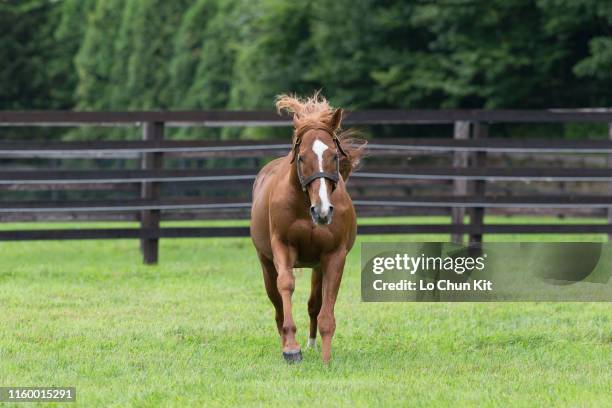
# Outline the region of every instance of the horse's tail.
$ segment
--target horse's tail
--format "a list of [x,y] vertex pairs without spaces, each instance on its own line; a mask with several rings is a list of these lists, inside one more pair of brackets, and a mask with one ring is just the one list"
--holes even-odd
[[350,175],[360,167],[360,164],[365,155],[365,148],[368,142],[364,138],[357,136],[354,131],[349,130],[341,133],[338,136],[341,145],[347,156],[341,155],[340,166],[340,172],[345,182],[347,181]]

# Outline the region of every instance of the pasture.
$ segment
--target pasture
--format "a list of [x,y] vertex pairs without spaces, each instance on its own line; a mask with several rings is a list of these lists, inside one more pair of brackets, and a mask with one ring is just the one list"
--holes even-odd
[[[377,304],[360,302],[359,243],[365,241],[445,241],[448,235],[362,236],[349,256],[336,309],[337,325],[331,365],[323,365],[317,352],[306,350],[302,364],[288,366],[282,359],[271,306],[264,292],[260,266],[249,238],[162,239],[159,266],[140,265],[137,240],[22,242],[0,242],[0,384],[8,386],[77,386],[77,406],[279,406],[283,405],[378,406],[611,406],[612,308],[606,303],[498,303],[468,304],[402,303]],[[305,349],[308,320],[306,305],[310,282],[309,270],[297,270],[294,314],[298,328],[298,339]],[[485,237],[486,241],[575,240],[595,241],[605,239],[603,235],[501,235]],[[50,228],[51,224],[0,224],[1,229]],[[433,222],[440,218],[394,219],[399,222]],[[542,218],[514,217],[511,222],[537,222]],[[187,225],[217,225],[213,222],[192,222]],[[178,222],[165,222],[163,226],[186,225]],[[490,217],[494,221],[508,222],[506,218]],[[99,224],[102,227],[134,224]],[[376,220],[360,220],[362,225]],[[80,224],[65,224],[76,229]]]

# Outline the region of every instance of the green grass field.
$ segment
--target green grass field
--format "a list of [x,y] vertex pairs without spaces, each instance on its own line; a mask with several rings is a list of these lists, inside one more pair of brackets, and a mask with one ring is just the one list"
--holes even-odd
[[[331,365],[324,366],[316,352],[306,350],[302,364],[289,366],[282,360],[271,307],[266,296],[257,259],[249,239],[162,239],[159,266],[142,266],[136,240],[0,243],[0,386],[77,386],[77,403],[65,406],[282,406],[554,406],[593,407],[612,406],[612,305],[603,303],[360,303],[359,241],[444,241],[447,236],[361,236],[348,260],[336,310],[337,328]],[[305,347],[308,321],[306,307],[311,272],[298,270],[294,301],[299,340]],[[490,238],[500,241],[535,240],[602,240],[603,236],[501,236]],[[52,225],[36,224],[32,228],[47,228]],[[17,225],[2,225],[3,230]]]

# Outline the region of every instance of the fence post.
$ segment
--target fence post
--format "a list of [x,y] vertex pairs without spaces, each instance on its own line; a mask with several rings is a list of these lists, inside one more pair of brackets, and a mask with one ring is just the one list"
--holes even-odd
[[[470,122],[464,121],[458,121],[454,123],[454,139],[461,140],[465,140],[469,139],[470,133]],[[463,226],[465,215],[465,207],[453,207],[451,210],[452,226]],[[460,151],[453,151],[453,167],[455,168],[468,166],[468,152]],[[467,195],[467,180],[463,179],[453,179],[453,189],[454,195],[458,196]],[[451,242],[458,244],[463,244],[463,233],[453,232],[451,235]]]
[[[608,139],[612,141],[612,123],[608,123]],[[608,154],[607,159],[607,164],[608,168],[612,168],[612,154]],[[608,224],[612,224],[612,208],[611,206],[608,210]],[[612,233],[608,233],[608,241],[612,241]],[[612,183],[609,183],[609,188],[608,186],[609,191],[612,191]]]
[[[474,207],[471,212],[470,223],[472,231],[469,238],[469,244],[481,243],[482,241],[485,207]],[[482,139],[488,137],[488,125],[483,123],[478,122],[473,124],[473,130],[472,139]],[[484,199],[486,184],[486,180],[482,179],[473,182],[473,193],[474,197]],[[486,166],[486,151],[478,151],[473,156],[471,167],[482,167]]]
[[[146,264],[156,264],[158,260],[159,242],[159,238],[156,237],[152,238],[141,238],[141,249],[143,256],[143,262]],[[160,122],[145,122],[143,128],[143,140],[148,141],[161,141],[164,137],[164,123]],[[160,210],[143,210],[140,217],[141,229],[153,229],[158,230],[160,225]],[[163,167],[163,153],[159,152],[142,154],[142,170],[161,170]],[[145,201],[159,200],[160,196],[160,182],[143,182],[141,188],[141,198]]]

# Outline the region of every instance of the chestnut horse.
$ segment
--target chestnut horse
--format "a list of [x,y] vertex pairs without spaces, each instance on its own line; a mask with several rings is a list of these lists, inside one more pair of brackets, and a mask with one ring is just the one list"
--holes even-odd
[[278,111],[286,110],[293,115],[294,130],[292,148],[288,155],[268,163],[259,173],[254,184],[250,231],[262,267],[266,291],[275,308],[277,328],[281,337],[283,357],[289,362],[302,360],[301,350],[295,336],[296,328],[292,315],[292,296],[295,285],[293,267],[312,267],[311,292],[308,307],[310,322],[308,347],[316,347],[316,332],[319,327],[323,362],[329,362],[331,355],[331,341],[335,331],[334,307],[342,277],[346,256],[354,244],[356,233],[356,217],[352,202],[346,190],[345,183],[361,158],[365,144],[348,138],[346,132],[339,132],[343,111],[330,107],[327,101],[316,93],[313,97],[304,99],[283,95],[277,98],[276,106]]

